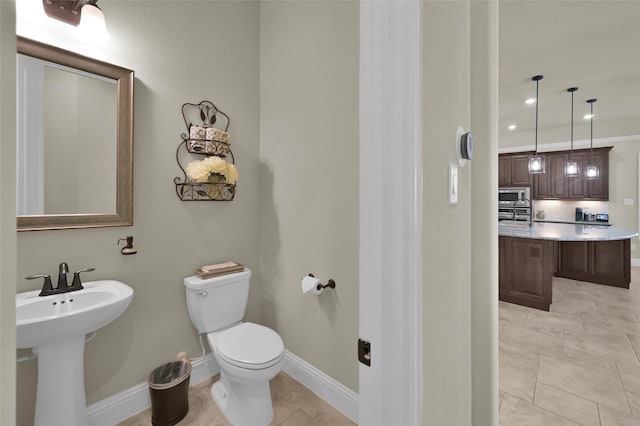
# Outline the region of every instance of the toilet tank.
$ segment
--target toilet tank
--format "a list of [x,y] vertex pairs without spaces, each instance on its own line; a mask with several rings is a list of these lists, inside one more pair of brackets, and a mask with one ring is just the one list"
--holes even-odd
[[207,333],[224,328],[242,320],[245,313],[248,299],[251,270],[246,268],[241,272],[205,279],[201,279],[196,276],[192,276],[184,278],[187,306],[191,321],[199,333]]

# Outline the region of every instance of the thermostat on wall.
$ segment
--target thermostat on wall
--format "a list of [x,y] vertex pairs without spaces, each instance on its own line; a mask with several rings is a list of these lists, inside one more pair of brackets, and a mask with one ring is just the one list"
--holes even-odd
[[460,141],[460,145],[461,155],[463,159],[471,160],[473,155],[473,138],[471,133],[468,132],[463,134]]
[[458,127],[455,142],[459,165],[463,167],[466,163],[467,160],[471,160],[473,156],[473,137],[471,132],[466,132],[462,127]]

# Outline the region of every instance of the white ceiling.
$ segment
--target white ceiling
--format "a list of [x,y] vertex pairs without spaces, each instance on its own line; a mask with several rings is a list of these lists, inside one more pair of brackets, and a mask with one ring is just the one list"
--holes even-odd
[[[538,144],[566,142],[570,141],[571,95],[565,89],[574,86],[579,88],[574,95],[574,142],[590,138],[589,121],[582,118],[590,110],[586,99],[598,98],[594,105],[594,139],[635,135],[640,135],[640,0],[618,1],[605,0],[595,1],[556,1],[506,0],[500,2],[499,53],[499,146],[504,147],[534,145],[535,105],[524,105],[524,99],[535,96],[535,84],[530,77],[543,73],[544,79],[540,81]],[[509,124],[517,124],[517,129],[513,131],[506,129]]]

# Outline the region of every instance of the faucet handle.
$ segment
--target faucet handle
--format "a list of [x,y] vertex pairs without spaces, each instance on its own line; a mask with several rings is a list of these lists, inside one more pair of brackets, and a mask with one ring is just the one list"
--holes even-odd
[[44,296],[50,294],[53,290],[51,279],[50,275],[42,274],[38,274],[40,275],[33,275],[25,277],[25,279],[30,280],[41,278],[44,278],[44,281],[42,289],[39,295],[40,296]]
[[95,271],[95,268],[83,268],[85,269],[81,269],[74,272],[72,284],[70,288],[74,290],[79,290],[84,288],[82,285],[80,278],[80,273],[84,272],[88,272]]

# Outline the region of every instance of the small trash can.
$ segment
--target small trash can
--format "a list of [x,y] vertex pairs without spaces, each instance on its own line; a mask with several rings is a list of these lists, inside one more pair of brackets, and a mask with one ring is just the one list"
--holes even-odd
[[155,426],[169,426],[177,424],[185,417],[189,410],[188,399],[189,384],[192,367],[190,362],[182,360],[167,363],[156,368],[149,374],[148,381],[151,403],[152,424]]

